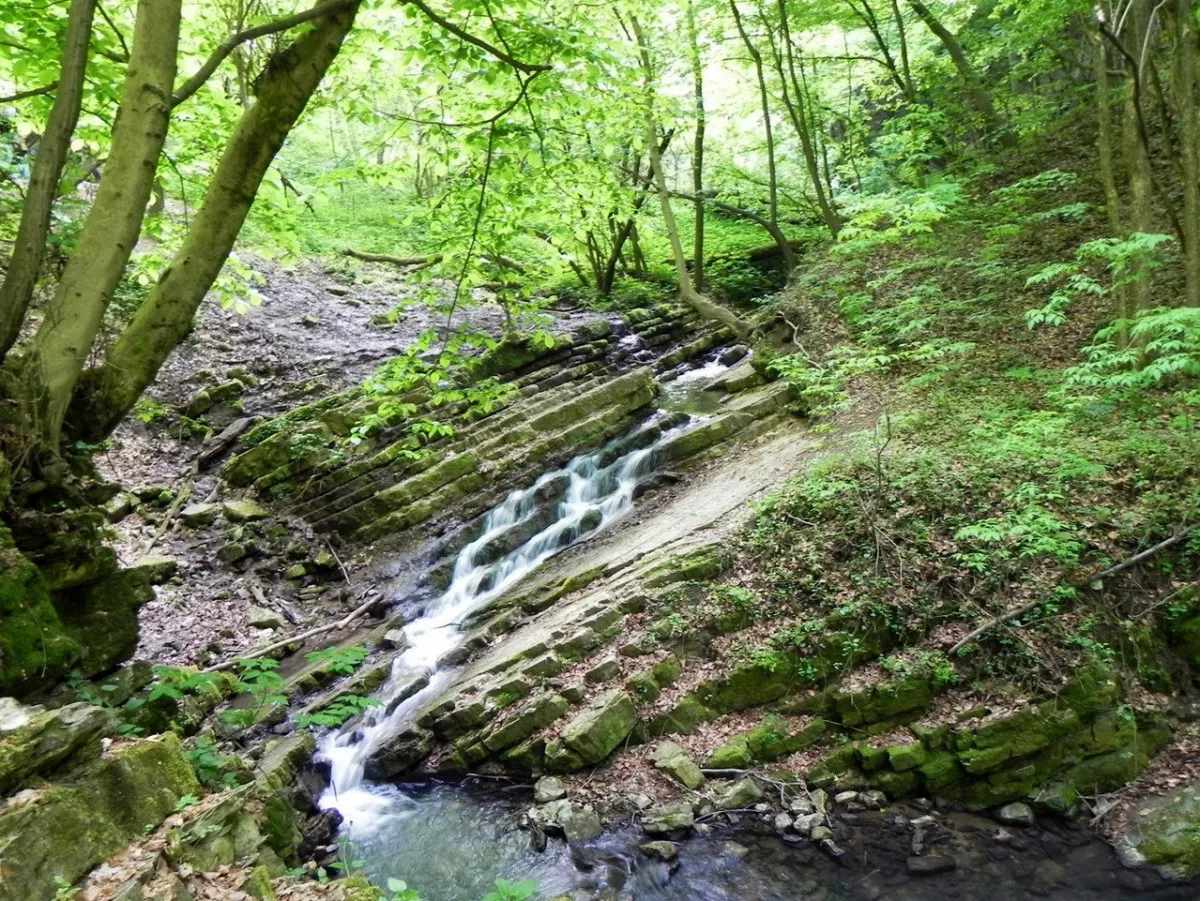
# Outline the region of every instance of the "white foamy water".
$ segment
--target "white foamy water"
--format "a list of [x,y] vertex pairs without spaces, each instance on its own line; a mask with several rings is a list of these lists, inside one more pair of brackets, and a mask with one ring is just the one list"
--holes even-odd
[[[322,745],[320,755],[331,763],[331,785],[321,800],[322,807],[336,807],[344,818],[345,826],[360,834],[407,810],[406,798],[392,786],[376,786],[364,780],[364,767],[375,751],[405,728],[429,701],[447,688],[456,670],[437,666],[437,662],[462,644],[461,624],[468,616],[508,590],[552,556],[584,537],[613,524],[632,507],[634,489],[652,472],[654,452],[674,430],[647,447],[633,450],[605,463],[613,455],[612,446],[575,458],[561,469],[543,475],[530,487],[514,491],[485,517],[482,534],[458,552],[450,586],[404,629],[408,648],[395,659],[388,681],[376,695],[383,705],[369,710],[360,722],[343,732],[330,734]],[[497,560],[484,551],[509,531],[528,523],[539,512],[538,496],[548,483],[566,479],[566,486],[551,523]],[[430,684],[392,708],[392,702],[414,679],[425,676]]]

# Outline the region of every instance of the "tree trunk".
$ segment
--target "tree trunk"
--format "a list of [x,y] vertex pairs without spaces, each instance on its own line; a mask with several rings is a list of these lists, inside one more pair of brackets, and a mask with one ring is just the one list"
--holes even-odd
[[765,77],[762,57],[744,27],[736,0],[729,0],[739,34],[753,62],[760,96],[760,105],[763,112],[768,166],[769,216],[772,223],[778,223],[778,186],[775,147],[768,92]]
[[909,0],[909,4],[929,29],[939,40],[949,55],[963,83],[971,104],[983,117],[991,129],[998,134],[1000,142],[1005,146],[1016,146],[1015,136],[1008,130],[1006,122],[996,109],[985,86],[972,67],[961,45],[953,34],[936,18],[924,3],[919,0]]
[[1113,236],[1120,236],[1123,231],[1121,224],[1121,202],[1116,180],[1114,166],[1112,104],[1112,92],[1108,72],[1107,44],[1102,34],[1094,29],[1093,61],[1096,86],[1099,129],[1098,152],[1098,166],[1105,197],[1107,217],[1110,231]]
[[636,17],[631,17],[631,23],[639,48],[645,88],[646,143],[649,155],[650,176],[660,201],[664,224],[671,248],[677,275],[681,300],[701,316],[727,326],[738,338],[747,339],[753,334],[753,327],[730,310],[709,300],[694,289],[689,278],[686,257],[672,208],[670,195],[662,165],[662,157],[654,114],[654,77],[648,45],[643,31]]
[[178,253],[133,319],[110,350],[103,367],[88,374],[72,405],[72,431],[93,440],[110,432],[152,382],[166,358],[191,327],[194,314],[219,273],[236,240],[262,180],[283,143],[332,63],[353,23],[358,4],[350,4],[314,20],[313,27],[271,58],[258,81],[255,103],[245,111],[215,173],[202,206]]
[[[785,0],[778,0],[781,31],[781,48],[774,51],[776,65],[781,82],[783,99],[798,135],[807,170],[813,185],[819,211],[832,237],[836,238],[842,227],[841,218],[830,195],[826,191],[812,134],[810,118],[806,109],[806,96],[796,72],[794,49],[792,43],[788,13]],[[789,77],[792,85],[792,94],[788,90]],[[786,59],[787,72],[784,67]]]
[[12,256],[0,292],[0,362],[17,339],[36,285],[44,258],[51,213],[72,137],[79,115],[88,50],[96,0],[72,0],[64,42],[62,61],[55,98],[45,131],[40,137]]
[[[913,101],[911,78],[907,79],[900,69],[882,32],[877,16],[867,0],[861,0],[861,9],[856,0],[846,0],[847,4],[867,29],[880,52],[882,61],[889,77],[909,102]],[[907,53],[905,48],[905,70],[907,70]],[[903,29],[901,30],[901,43],[904,47]]]
[[917,99],[915,85],[912,77],[908,47],[906,27],[901,9],[899,5],[899,0],[892,0],[893,17],[897,28],[902,68],[902,75],[905,86],[905,95],[910,103],[915,103]]
[[176,66],[182,0],[139,0],[132,49],[109,152],[95,201],[42,324],[34,338],[22,374],[22,391],[30,424],[47,449],[56,450],[65,412],[114,290],[137,241],[167,131]]
[[704,290],[704,272],[705,204],[703,195],[704,185],[704,144],[706,124],[706,116],[703,86],[703,69],[693,0],[686,0],[686,18],[694,91],[695,128],[692,167],[695,218],[693,252],[694,263],[692,272],[693,286],[698,293]]
[[1196,19],[1189,0],[1173,0],[1169,8],[1169,20],[1172,27],[1172,77],[1175,114],[1179,130],[1178,139],[1183,199],[1182,209],[1183,255],[1185,265],[1186,301],[1189,306],[1200,306],[1200,112],[1196,95],[1200,88],[1200,40]]
[[[1132,232],[1149,233],[1155,231],[1152,203],[1153,177],[1149,156],[1140,124],[1142,113],[1139,106],[1142,91],[1137,88],[1142,62],[1142,52],[1149,23],[1148,12],[1144,0],[1134,0],[1127,17],[1127,38],[1125,42],[1133,58],[1125,62],[1131,89],[1127,90],[1123,129],[1123,148],[1129,183],[1129,199],[1127,227]],[[1121,318],[1131,318],[1135,312],[1150,307],[1151,289],[1150,269],[1145,266],[1138,266],[1134,283],[1125,294],[1128,299],[1124,309],[1118,311]]]

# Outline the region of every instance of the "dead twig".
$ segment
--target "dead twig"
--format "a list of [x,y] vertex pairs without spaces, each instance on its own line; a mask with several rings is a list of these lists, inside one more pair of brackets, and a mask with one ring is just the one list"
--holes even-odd
[[[341,620],[294,635],[255,650],[237,659],[252,659],[264,656],[274,651],[330,631],[344,629],[382,602],[382,596],[376,596],[365,602]],[[205,672],[218,672],[234,668],[237,664],[234,659],[206,668]]]

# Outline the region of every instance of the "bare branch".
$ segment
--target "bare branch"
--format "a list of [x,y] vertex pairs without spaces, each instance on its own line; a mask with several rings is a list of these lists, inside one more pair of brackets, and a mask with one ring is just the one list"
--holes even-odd
[[59,82],[55,81],[40,87],[20,92],[7,96],[0,96],[0,103],[9,103],[18,101],[32,97],[51,93],[57,89]]
[[207,80],[232,51],[242,44],[258,38],[288,30],[306,22],[351,5],[356,5],[361,0],[328,0],[307,10],[235,33],[220,44],[203,64],[172,96],[172,107],[177,106],[192,96]]

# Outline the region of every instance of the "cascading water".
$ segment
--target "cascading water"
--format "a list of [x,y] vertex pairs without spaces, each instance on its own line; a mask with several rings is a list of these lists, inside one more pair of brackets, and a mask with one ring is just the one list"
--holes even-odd
[[[458,552],[450,586],[405,628],[407,648],[394,662],[389,679],[379,694],[382,705],[372,709],[353,730],[331,735],[322,746],[322,756],[331,763],[331,785],[321,802],[324,807],[336,807],[353,833],[367,830],[386,818],[402,800],[392,788],[364,783],[364,769],[376,748],[407,725],[428,700],[447,687],[455,671],[437,664],[461,644],[460,623],[469,615],[513,586],[547,559],[583,537],[613,523],[631,508],[636,487],[651,473],[655,452],[673,431],[661,435],[651,444],[639,447],[652,432],[641,432],[571,461],[564,468],[541,476],[532,486],[514,491],[485,517],[480,535]],[[514,549],[496,559],[489,550],[507,535],[529,525],[538,512],[538,500],[548,484],[564,479],[566,485],[551,522]],[[414,693],[414,681],[426,679],[429,683]],[[634,448],[619,454],[620,447]]]

